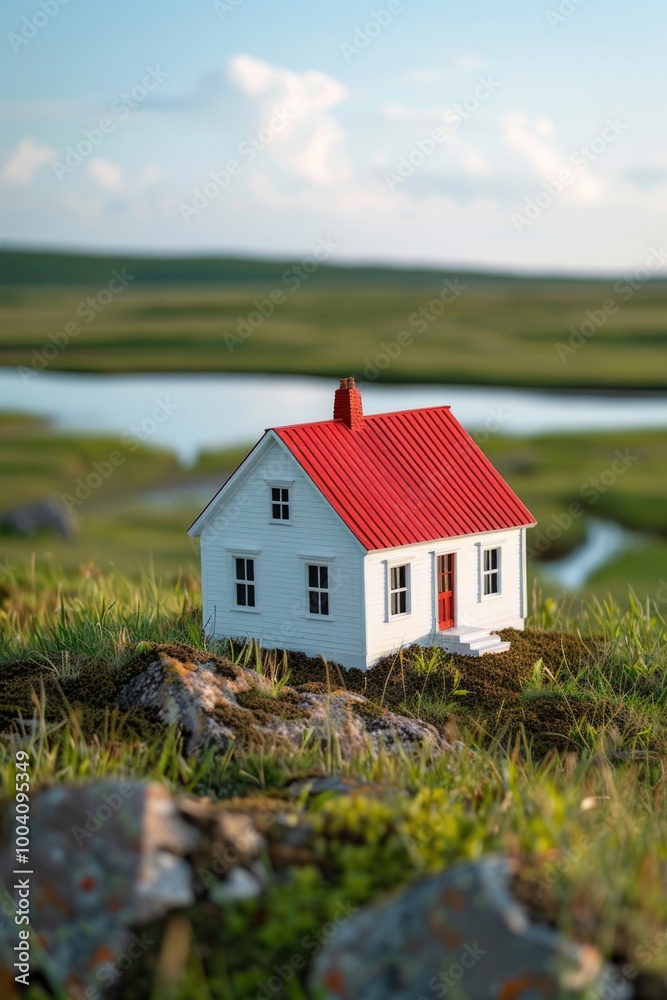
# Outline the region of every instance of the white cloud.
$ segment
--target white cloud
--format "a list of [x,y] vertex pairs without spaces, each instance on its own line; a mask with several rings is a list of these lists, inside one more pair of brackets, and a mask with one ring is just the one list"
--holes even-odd
[[311,188],[289,195],[283,194],[276,189],[269,175],[262,171],[256,171],[249,180],[249,190],[259,203],[271,208],[285,212],[295,210],[331,216],[332,220],[338,219],[341,213],[356,215],[365,212],[380,214],[392,211],[400,206],[397,197],[389,193],[387,189],[378,185],[367,185],[363,187],[351,187],[334,196],[320,188]]
[[330,118],[326,118],[319,122],[306,146],[299,152],[295,154],[292,161],[295,169],[305,177],[317,183],[327,185],[336,183],[348,176],[345,166],[337,157],[337,152],[345,142],[345,135],[343,130],[337,122]]
[[482,176],[491,174],[491,169],[483,156],[475,150],[470,150],[465,155],[463,159],[463,168],[466,173],[472,176]]
[[508,144],[523,154],[543,181],[555,181],[564,170],[577,175],[571,189],[573,196],[578,200],[588,202],[598,201],[602,194],[601,183],[588,171],[573,171],[570,159],[552,139],[555,129],[552,123],[546,119],[539,119],[532,128],[525,114],[517,112],[506,117],[502,123],[504,136]]
[[111,194],[132,196],[141,194],[153,185],[161,176],[162,170],[159,164],[151,163],[147,165],[135,176],[127,179],[125,170],[119,165],[103,158],[95,158],[89,165],[88,170],[90,175],[100,189]]
[[345,152],[346,136],[341,124],[328,112],[347,98],[347,91],[342,83],[325,73],[312,70],[299,73],[282,67],[275,66],[246,55],[237,55],[230,60],[228,70],[231,81],[250,99],[256,103],[260,125],[265,127],[277,110],[284,110],[294,118],[266,146],[264,153],[285,170],[319,185],[336,184],[347,178],[352,170]]
[[10,155],[2,171],[2,180],[8,184],[23,186],[27,186],[31,184],[38,169],[52,161],[56,155],[55,151],[48,147],[39,146],[32,138],[28,137],[20,141],[20,142]]
[[89,164],[89,172],[99,187],[103,190],[113,193],[120,193],[123,189],[123,171],[120,166],[102,158],[97,158]]
[[271,84],[275,76],[275,70],[270,64],[246,55],[239,55],[231,58],[229,65],[229,75],[231,80],[246,93],[253,95],[263,93]]

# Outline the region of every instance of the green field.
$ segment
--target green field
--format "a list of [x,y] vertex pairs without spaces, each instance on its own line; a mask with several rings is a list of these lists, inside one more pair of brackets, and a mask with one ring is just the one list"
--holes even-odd
[[[290,263],[207,259],[183,260],[68,256],[4,251],[0,258],[0,365],[46,366],[51,370],[102,372],[261,372],[339,376],[341,372],[378,380],[575,388],[660,389],[667,387],[667,282],[655,280],[633,288],[625,281],[530,278],[501,275],[319,265],[311,274]],[[116,293],[107,291],[113,271],[133,277]],[[604,303],[612,303],[612,314],[605,314]],[[584,335],[571,333],[585,324]]]
[[[72,543],[50,536],[23,539],[0,535],[0,560],[22,572],[34,557],[38,563],[61,568],[66,575],[91,562],[106,571],[111,565],[134,580],[151,564],[157,575],[171,581],[198,572],[198,544],[186,535],[186,528],[245,453],[245,449],[201,454],[193,467],[185,469],[171,452],[144,447],[131,451],[119,439],[59,433],[38,419],[7,415],[0,417],[0,478],[4,507],[64,494],[77,501],[76,486],[115,450],[122,452],[123,463],[74,508],[82,531]],[[641,598],[656,600],[659,592],[667,599],[667,504],[667,438],[661,432],[630,432],[607,434],[563,435],[524,440],[491,435],[482,447],[540,522],[529,534],[530,573],[546,594],[562,599],[542,568],[581,545],[590,519],[615,522],[636,534],[636,545],[594,574],[583,596],[604,597],[609,591],[624,604],[631,586]]]

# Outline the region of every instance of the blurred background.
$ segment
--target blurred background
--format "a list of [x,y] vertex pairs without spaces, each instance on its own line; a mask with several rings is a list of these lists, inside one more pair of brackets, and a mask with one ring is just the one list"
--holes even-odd
[[114,568],[132,579],[149,569],[168,581],[197,573],[197,550],[185,534],[188,525],[267,426],[329,418],[337,378],[354,373],[362,388],[366,413],[448,403],[540,521],[532,534],[530,567],[537,591],[575,602],[592,594],[667,602],[667,147],[662,121],[665,9],[654,0],[625,4],[592,0],[520,0],[508,7],[480,0],[453,9],[431,0],[281,6],[262,0],[101,4],[42,0],[4,5],[0,18],[5,50],[0,107],[0,581],[48,567],[57,579]]

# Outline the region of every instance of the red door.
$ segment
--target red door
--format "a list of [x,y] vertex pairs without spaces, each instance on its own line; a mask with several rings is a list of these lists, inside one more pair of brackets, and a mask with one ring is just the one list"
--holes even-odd
[[452,628],[454,623],[454,554],[437,556],[438,607],[438,630]]

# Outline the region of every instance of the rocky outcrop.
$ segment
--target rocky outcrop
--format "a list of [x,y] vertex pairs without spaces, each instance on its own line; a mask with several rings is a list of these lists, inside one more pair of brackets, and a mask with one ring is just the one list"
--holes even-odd
[[[141,931],[142,926],[184,906],[190,906],[199,895],[232,899],[260,893],[262,872],[256,860],[264,841],[249,817],[224,810],[204,801],[172,797],[164,787],[149,782],[107,780],[84,786],[50,788],[32,796],[30,823],[30,888],[30,921],[33,945],[30,964],[33,977],[38,969],[59,996],[64,991],[71,1000],[103,996],[105,986],[111,985],[154,943]],[[20,995],[13,968],[18,929],[14,919],[17,903],[13,887],[16,883],[14,851],[7,845],[0,849],[1,900],[0,905],[0,995],[6,1000]],[[39,940],[40,954],[33,946]]]
[[449,996],[464,997],[468,1000],[515,1000],[549,998],[611,997],[624,1000],[632,995],[628,983],[606,965],[595,947],[575,944],[549,928],[532,923],[509,892],[510,863],[499,857],[462,865],[412,884],[392,897],[365,908],[336,930],[316,960],[310,980],[315,994],[330,1000],[405,1000]]
[[30,537],[42,533],[55,534],[67,540],[73,539],[78,532],[78,522],[75,516],[65,505],[62,500],[55,498],[48,498],[43,500],[6,509],[0,516],[0,531],[22,537]]
[[346,759],[362,750],[399,745],[404,748],[425,746],[437,752],[451,749],[432,725],[392,712],[384,712],[360,695],[341,690],[319,693],[274,684],[266,677],[220,658],[201,653],[195,662],[158,648],[153,657],[145,654],[138,666],[127,671],[130,675],[120,688],[119,701],[122,708],[140,708],[153,713],[164,725],[179,724],[187,736],[187,751],[192,752],[212,741],[225,750],[231,743],[250,749],[261,747],[301,747],[313,741],[330,746],[333,752]]

